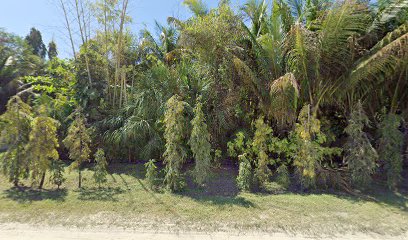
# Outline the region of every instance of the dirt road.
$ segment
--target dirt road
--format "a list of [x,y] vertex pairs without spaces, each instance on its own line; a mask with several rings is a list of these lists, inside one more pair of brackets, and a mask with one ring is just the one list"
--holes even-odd
[[387,240],[385,239],[393,240],[408,239],[408,234],[401,236],[391,236],[369,235],[362,234],[352,235],[347,234],[335,237],[325,237],[299,236],[282,233],[269,234],[261,233],[252,233],[248,234],[240,233],[188,233],[150,232],[134,230],[89,228],[85,229],[62,227],[39,227],[31,225],[14,223],[0,224],[0,239],[3,240],[85,240],[153,240],[208,240],[227,240],[231,239],[242,240],[250,240],[254,239],[259,240],[270,239],[293,240],[327,239],[342,240]]

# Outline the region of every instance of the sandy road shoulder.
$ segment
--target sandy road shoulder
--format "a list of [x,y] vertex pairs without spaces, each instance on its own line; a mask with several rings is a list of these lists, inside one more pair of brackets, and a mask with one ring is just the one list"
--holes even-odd
[[293,240],[327,239],[340,240],[390,240],[399,240],[408,239],[408,233],[402,236],[388,236],[368,234],[346,234],[341,236],[331,237],[320,237],[296,235],[292,235],[285,233],[273,233],[269,234],[263,233],[250,233],[246,234],[242,233],[224,232],[200,233],[194,232],[184,232],[178,233],[135,230],[119,229],[111,228],[113,229],[104,228],[100,229],[96,228],[83,228],[85,229],[66,227],[35,226],[27,224],[15,223],[7,223],[5,224],[0,224],[0,240],[75,240],[134,240],[138,239],[149,240],[199,240],[226,240],[230,239],[243,240],[250,240],[254,239],[259,240],[270,239]]

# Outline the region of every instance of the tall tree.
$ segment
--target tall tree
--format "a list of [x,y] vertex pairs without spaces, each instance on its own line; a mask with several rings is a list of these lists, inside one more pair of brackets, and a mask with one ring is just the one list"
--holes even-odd
[[189,10],[197,16],[202,16],[208,14],[209,10],[205,3],[201,0],[184,0],[183,3],[183,4],[189,8]]
[[29,162],[24,150],[29,140],[29,135],[31,127],[30,124],[32,120],[32,114],[30,106],[22,101],[18,96],[14,96],[8,101],[7,110],[4,114],[0,116],[0,120],[5,123],[1,125],[0,132],[1,132],[0,139],[0,145],[6,148],[6,152],[2,156],[1,161],[1,165],[3,172],[14,185],[18,186],[20,178],[28,177],[28,172]]
[[56,57],[58,56],[57,46],[55,42],[52,40],[48,45],[48,56],[49,60],[51,60]]
[[192,129],[189,144],[191,148],[195,161],[195,166],[194,173],[195,179],[198,184],[202,184],[208,181],[210,177],[211,157],[211,152],[210,135],[207,128],[207,124],[205,122],[205,118],[204,114],[202,110],[202,103],[198,100],[194,109],[195,118],[191,121]]
[[85,125],[85,119],[81,113],[79,109],[75,113],[75,118],[69,127],[67,137],[62,142],[69,151],[69,158],[74,161],[70,167],[78,170],[78,187],[80,188],[82,187],[81,164],[86,161],[89,161],[91,151],[90,146],[91,140],[89,132]]
[[40,57],[32,53],[31,46],[28,45],[25,40],[15,35],[5,32],[0,29],[0,114],[4,112],[7,103],[11,96],[15,95],[20,91],[23,84],[20,77],[27,75],[35,75],[43,70],[43,62]]
[[167,188],[172,191],[176,191],[181,190],[184,186],[184,180],[181,172],[183,164],[187,156],[186,150],[184,146],[184,142],[186,133],[186,124],[185,124],[187,120],[185,116],[185,103],[181,100],[179,96],[175,95],[167,101],[166,108],[165,117],[164,115],[165,130],[164,137],[166,141],[165,148],[166,149],[163,155],[166,166],[166,172],[165,181]]
[[265,29],[266,26],[264,26],[267,20],[266,19],[267,15],[266,13],[268,5],[267,4],[265,0],[248,0],[241,9],[245,14],[251,21],[251,30],[252,34],[256,37],[260,37],[262,29]]
[[46,55],[47,51],[45,44],[43,42],[41,32],[35,28],[31,28],[29,35],[27,35],[25,39],[27,42],[32,48],[33,54],[37,55],[44,59]]
[[60,5],[62,9],[64,16],[65,24],[66,30],[67,28],[68,36],[70,41],[71,47],[71,49],[73,53],[73,57],[76,61],[76,52],[74,42],[71,25],[69,20],[69,16],[68,14],[69,10],[66,7],[64,0],[60,0]]
[[[124,44],[124,29],[127,18],[127,12],[128,0],[123,0],[120,18],[119,30],[117,40],[117,45],[115,51],[116,64],[115,65],[115,83],[113,103],[114,107],[116,98],[118,98],[118,106],[121,107],[123,103],[127,103],[127,95],[126,72],[123,66]],[[117,85],[121,86],[120,87],[119,93],[117,93]]]
[[60,123],[51,118],[44,115],[45,113],[43,108],[41,115],[35,118],[32,123],[32,129],[29,136],[29,141],[26,147],[26,153],[30,158],[30,166],[31,176],[34,181],[39,181],[39,188],[42,189],[44,183],[46,172],[51,169],[54,161],[58,161],[59,155],[57,149],[59,146],[57,135],[57,129]]

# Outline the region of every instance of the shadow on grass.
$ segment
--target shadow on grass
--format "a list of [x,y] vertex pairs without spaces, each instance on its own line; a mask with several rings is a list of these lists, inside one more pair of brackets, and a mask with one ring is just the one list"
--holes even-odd
[[216,205],[232,205],[239,206],[247,208],[253,208],[257,206],[252,202],[248,200],[243,197],[237,196],[222,196],[216,195],[210,196],[212,195],[196,194],[191,194],[190,192],[187,191],[178,193],[180,195],[189,197],[201,203],[206,203]]
[[134,177],[134,178],[143,179],[145,176],[145,169],[143,164],[142,163],[138,164],[133,164],[124,163],[120,164],[113,164],[109,166],[109,172],[114,173],[120,175],[122,174]]
[[237,171],[233,167],[229,166],[212,170],[211,179],[205,186],[201,187],[196,184],[192,175],[192,167],[187,169],[186,180],[187,186],[185,190],[177,194],[184,196],[189,197],[197,201],[202,203],[206,203],[216,205],[233,205],[240,206],[248,208],[252,208],[256,207],[255,204],[248,200],[243,197],[239,196],[240,191],[237,187],[236,183],[236,179]]
[[399,192],[395,192],[387,190],[383,190],[381,191],[380,190],[367,194],[368,197],[377,203],[392,206],[398,208],[404,211],[408,212],[408,193],[404,191]]
[[118,187],[114,188],[84,188],[76,191],[79,193],[78,200],[91,201],[109,201],[116,202],[118,201],[117,196],[125,191]]
[[[190,164],[186,164],[185,170],[186,174],[186,181],[187,185],[184,191],[176,194],[194,199],[195,201],[217,205],[236,205],[249,208],[256,207],[254,203],[243,197],[239,196],[239,190],[236,185],[237,168],[233,166],[224,166],[218,169],[213,169],[212,173],[211,180],[205,187],[200,187],[195,184],[190,172],[194,166]],[[267,196],[271,194],[298,194],[307,196],[312,195],[327,194],[353,202],[374,202],[378,204],[386,205],[398,208],[408,212],[408,188],[401,189],[400,193],[391,191],[382,186],[374,185],[369,191],[361,192],[356,191],[357,194],[343,192],[335,189],[329,189],[318,191],[300,191],[298,186],[293,186],[287,190],[278,189],[274,188],[272,191],[260,192],[253,193],[260,196]],[[153,193],[144,186],[141,180],[145,178],[145,169],[142,162],[138,164],[114,164],[110,166],[110,171],[119,175],[123,174],[135,178],[145,191],[149,192],[156,200],[159,204],[163,204],[158,197],[160,194]],[[115,179],[115,181],[122,181],[127,189],[131,188],[120,175],[120,179]],[[158,164],[158,170],[163,169],[162,165]]]
[[297,194],[304,196],[315,195],[331,195],[337,198],[343,199],[353,203],[371,202],[376,204],[389,206],[401,209],[403,211],[408,212],[408,192],[403,189],[398,192],[391,191],[383,187],[374,186],[369,190],[363,191],[359,191],[355,190],[352,192],[348,192],[348,193],[337,190],[315,191],[305,192],[298,192],[288,191],[288,193],[292,193]]
[[13,200],[20,203],[29,203],[35,201],[49,200],[60,201],[64,201],[66,196],[67,196],[67,190],[65,189],[59,189],[51,190],[41,189],[43,190],[38,189],[34,189],[26,187],[14,187],[4,191],[5,197]]

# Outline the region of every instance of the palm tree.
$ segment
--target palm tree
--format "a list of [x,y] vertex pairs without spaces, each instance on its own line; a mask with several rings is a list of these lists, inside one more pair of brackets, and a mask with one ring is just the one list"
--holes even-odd
[[158,33],[158,37],[154,37],[151,32],[145,29],[141,32],[141,40],[137,51],[138,53],[139,64],[148,64],[149,66],[148,59],[149,55],[153,56],[162,62],[171,63],[175,56],[178,54],[177,49],[177,43],[179,35],[177,29],[171,26],[164,26],[156,21],[156,29]]
[[262,31],[265,26],[266,18],[267,4],[265,0],[248,0],[241,9],[245,14],[251,21],[251,32],[253,36],[258,37],[260,36]]
[[185,5],[189,8],[192,13],[194,13],[195,16],[203,16],[207,14],[208,14],[209,10],[205,4],[202,0],[184,0],[183,3]]

